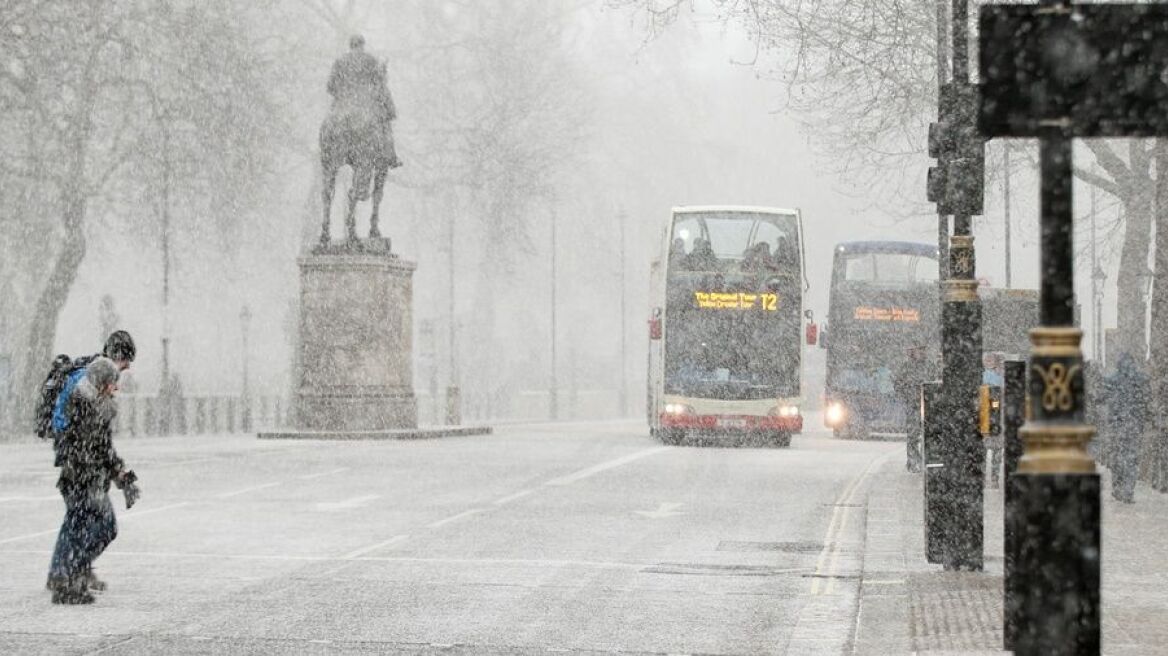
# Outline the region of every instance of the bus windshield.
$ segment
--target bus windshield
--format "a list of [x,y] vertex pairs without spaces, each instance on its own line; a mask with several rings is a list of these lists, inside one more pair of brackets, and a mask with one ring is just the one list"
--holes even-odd
[[907,253],[860,252],[843,254],[843,283],[869,283],[891,287],[902,287],[937,281],[938,277],[937,259],[917,254]]
[[795,214],[782,214],[735,211],[711,211],[679,213],[673,224],[669,257],[671,268],[689,271],[708,271],[763,270],[788,271],[800,262],[797,222]]

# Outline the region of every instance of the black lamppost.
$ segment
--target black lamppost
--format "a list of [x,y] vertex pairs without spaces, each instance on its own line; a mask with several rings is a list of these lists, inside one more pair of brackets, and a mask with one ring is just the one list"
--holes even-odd
[[249,371],[248,367],[249,355],[249,332],[252,315],[248,305],[244,304],[240,313],[240,318],[242,338],[242,371],[241,398],[242,412],[241,425],[243,432],[250,432],[252,426],[251,415],[251,404],[249,390]]

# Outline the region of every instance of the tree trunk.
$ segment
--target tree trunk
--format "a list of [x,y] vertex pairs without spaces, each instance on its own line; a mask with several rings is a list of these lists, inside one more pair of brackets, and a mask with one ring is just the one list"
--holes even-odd
[[86,241],[82,227],[87,207],[87,200],[79,187],[70,191],[64,207],[63,222],[66,227],[60,249],[44,287],[36,304],[29,331],[29,338],[22,383],[17,391],[14,412],[14,423],[19,427],[32,427],[31,414],[38,388],[43,381],[52,358],[56,332],[59,319],[86,253]]
[[1151,448],[1142,455],[1151,458],[1151,482],[1157,489],[1164,490],[1166,482],[1168,449],[1165,443],[1165,437],[1168,433],[1168,408],[1162,403],[1150,403],[1151,399],[1163,399],[1168,391],[1168,140],[1159,140],[1155,151],[1156,167],[1155,200],[1155,234],[1156,244],[1154,266],[1154,283],[1151,301],[1150,364],[1151,378],[1149,388],[1150,396],[1148,406],[1151,410],[1150,425],[1152,437]]
[[1123,201],[1125,210],[1125,227],[1117,280],[1117,325],[1120,342],[1119,347],[1121,352],[1130,352],[1139,362],[1145,359],[1147,341],[1146,328],[1146,275],[1150,243],[1154,199],[1151,181],[1145,178],[1146,172],[1135,170],[1135,177],[1141,182],[1125,190]]

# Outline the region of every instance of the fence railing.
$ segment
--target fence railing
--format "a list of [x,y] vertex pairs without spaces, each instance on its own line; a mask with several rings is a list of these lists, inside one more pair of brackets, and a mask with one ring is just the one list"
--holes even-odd
[[203,395],[165,398],[155,395],[124,394],[119,396],[119,410],[117,422],[118,435],[139,435],[150,436],[196,434],[237,433],[286,428],[289,424],[290,404],[286,398],[274,396]]

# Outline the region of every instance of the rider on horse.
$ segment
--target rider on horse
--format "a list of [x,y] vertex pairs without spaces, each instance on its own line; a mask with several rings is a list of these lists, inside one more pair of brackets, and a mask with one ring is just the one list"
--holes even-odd
[[345,103],[370,104],[374,107],[377,114],[377,124],[381,127],[391,169],[401,164],[394,151],[390,122],[396,119],[396,110],[387,85],[384,65],[364,50],[365,40],[361,35],[354,35],[350,40],[350,51],[334,62],[326,89],[334,99],[334,107]]

